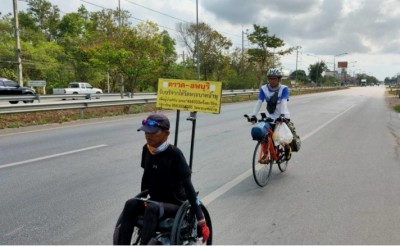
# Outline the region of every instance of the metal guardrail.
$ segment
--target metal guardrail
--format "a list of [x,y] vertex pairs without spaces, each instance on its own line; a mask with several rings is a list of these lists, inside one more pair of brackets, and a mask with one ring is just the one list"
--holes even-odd
[[[137,93],[133,94],[127,93],[123,95],[128,97],[127,98],[104,100],[89,100],[93,98],[110,97],[121,96],[117,93],[115,94],[87,94],[65,95],[57,95],[23,96],[14,97],[6,96],[0,96],[0,100],[15,101],[37,100],[39,101],[46,99],[69,99],[67,98],[76,99],[88,99],[83,101],[64,101],[52,103],[46,103],[34,104],[30,103],[24,104],[0,105],[0,114],[20,113],[29,112],[74,109],[80,109],[82,115],[84,109],[89,108],[128,105],[137,105],[151,103],[156,103],[157,97],[156,93]],[[242,90],[224,90],[222,93],[222,97],[233,97],[241,95],[248,95],[250,96],[259,93],[259,89],[246,89]],[[324,89],[329,89],[330,87],[304,88],[297,90]],[[292,91],[297,89],[291,88]]]
[[0,114],[19,113],[30,112],[47,111],[56,110],[75,109],[79,109],[83,110],[87,108],[117,106],[141,104],[154,103],[156,102],[156,97],[152,98],[132,98],[112,100],[100,101],[91,100],[89,101],[69,101],[57,103],[27,104],[0,106]]
[[91,100],[93,98],[100,99],[98,98],[116,97],[120,96],[123,98],[127,97],[128,98],[133,98],[133,96],[137,96],[156,95],[156,93],[155,92],[149,93],[135,93],[135,94],[129,92],[127,93],[123,93],[122,97],[120,93],[88,94],[67,94],[45,95],[39,95],[41,94],[33,95],[24,95],[4,96],[0,96],[0,100],[7,101],[19,101],[36,100],[40,102],[41,100],[52,99],[87,99]]

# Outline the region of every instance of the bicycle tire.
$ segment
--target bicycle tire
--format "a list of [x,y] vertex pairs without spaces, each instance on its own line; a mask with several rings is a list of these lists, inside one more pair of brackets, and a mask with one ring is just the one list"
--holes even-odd
[[278,152],[279,158],[278,167],[281,172],[285,172],[287,168],[288,162],[290,161],[286,160],[285,154],[285,150],[283,146],[281,145],[279,145],[278,148]]
[[258,141],[256,145],[253,156],[253,161],[252,165],[253,175],[255,181],[258,186],[263,187],[268,183],[272,170],[272,168],[273,160],[272,154],[269,150],[266,156],[268,161],[264,164],[259,163],[259,158],[261,155],[261,147],[263,146],[261,141]]

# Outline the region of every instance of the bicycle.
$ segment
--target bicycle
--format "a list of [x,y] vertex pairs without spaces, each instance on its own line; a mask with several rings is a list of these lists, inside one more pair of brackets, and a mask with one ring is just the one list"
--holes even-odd
[[[290,158],[291,152],[290,146],[280,143],[275,144],[273,140],[273,130],[276,124],[280,124],[282,122],[288,123],[288,119],[282,117],[278,118],[275,122],[270,118],[266,117],[265,113],[261,113],[261,119],[256,120],[259,122],[268,122],[271,126],[268,130],[267,134],[262,139],[257,139],[257,143],[255,147],[253,156],[252,163],[253,176],[257,185],[261,187],[265,186],[268,182],[270,178],[272,171],[272,166],[275,162],[277,164],[280,171],[285,172],[287,168],[288,162]],[[245,114],[244,117],[246,117],[249,122],[252,122],[249,116]]]

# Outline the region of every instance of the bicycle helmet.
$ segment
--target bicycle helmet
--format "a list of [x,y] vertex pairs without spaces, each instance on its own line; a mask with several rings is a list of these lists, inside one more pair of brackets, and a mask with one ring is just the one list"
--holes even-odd
[[281,71],[277,68],[273,68],[269,69],[267,73],[267,77],[276,77],[281,78],[282,76],[282,75]]

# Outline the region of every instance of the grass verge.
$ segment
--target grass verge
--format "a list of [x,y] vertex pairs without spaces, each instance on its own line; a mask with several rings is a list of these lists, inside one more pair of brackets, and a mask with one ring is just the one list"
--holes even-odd
[[399,113],[400,113],[400,95],[399,97],[400,90],[390,89],[391,90],[387,90],[386,97],[386,101],[388,106],[393,110]]

